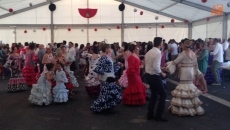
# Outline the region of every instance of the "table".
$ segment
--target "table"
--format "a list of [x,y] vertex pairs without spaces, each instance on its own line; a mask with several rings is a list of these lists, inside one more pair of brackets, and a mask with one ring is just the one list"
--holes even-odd
[[[226,76],[225,78],[226,73],[228,73],[229,72],[230,74],[230,67],[221,67],[222,69],[222,78],[223,76],[222,83],[226,82],[225,81],[225,80]],[[225,88],[224,84],[223,87],[224,88]]]

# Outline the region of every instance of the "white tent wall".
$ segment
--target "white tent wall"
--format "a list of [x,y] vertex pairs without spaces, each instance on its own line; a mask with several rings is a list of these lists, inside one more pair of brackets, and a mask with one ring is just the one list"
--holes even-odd
[[105,39],[110,43],[119,42],[120,44],[121,40],[121,29],[111,29],[111,30],[103,28],[98,28],[96,32],[94,29],[89,29],[89,42],[92,43],[95,41],[100,41],[98,42],[105,40]]
[[222,38],[223,36],[223,17],[221,16],[217,17],[213,17],[212,19],[211,17],[209,21],[205,20],[198,21],[193,23],[192,36],[193,39],[196,39],[200,38],[204,40],[206,38]]
[[0,41],[2,41],[2,43],[9,44],[13,43],[15,40],[15,34],[12,32],[14,32],[14,28],[0,28]]
[[230,13],[227,17],[227,38],[230,38]]
[[67,28],[57,28],[56,30],[55,28],[54,35],[54,41],[58,43],[59,42],[63,42],[61,41],[65,40],[69,42],[70,41],[74,43],[85,44],[87,43],[87,32],[84,28],[83,30],[81,29],[75,28],[71,28],[71,32],[70,30],[69,32]]
[[[47,45],[51,41],[50,30],[49,28],[46,28],[45,32],[42,28],[37,29],[39,28],[36,29],[32,28],[17,28],[17,42],[21,42],[22,43],[27,42],[31,42],[33,41],[35,43]],[[23,32],[26,30],[27,30],[27,33]],[[35,32],[33,31],[36,30]]]
[[124,38],[126,42],[139,41],[145,42],[152,41],[153,41],[154,37],[159,36],[157,37],[161,37],[167,41],[171,40],[169,39],[174,39],[179,42],[182,38],[183,39],[188,37],[188,28],[184,27],[167,27],[163,28],[159,27],[157,29],[157,35],[156,32],[156,28],[139,28],[137,29],[133,28],[125,29],[125,33]]
[[188,28],[184,27],[167,27],[166,25],[166,27],[162,29],[163,28],[159,28],[158,31],[158,32],[157,36],[161,37],[166,40],[167,43],[170,39],[174,39],[178,42],[180,42],[182,39],[187,38],[188,38]]
[[124,37],[124,41],[127,42],[139,41],[144,42],[153,41],[153,39],[156,35],[156,29],[154,28],[148,29],[150,28],[137,28],[139,29],[133,28],[128,28],[126,29],[125,30]]

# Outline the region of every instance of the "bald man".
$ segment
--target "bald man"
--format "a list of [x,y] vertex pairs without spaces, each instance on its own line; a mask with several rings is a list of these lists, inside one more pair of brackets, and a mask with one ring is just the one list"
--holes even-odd
[[38,57],[38,61],[40,69],[40,73],[44,72],[43,71],[44,65],[42,64],[42,60],[44,56],[46,53],[46,49],[45,49],[43,44],[39,44],[39,50],[37,55]]

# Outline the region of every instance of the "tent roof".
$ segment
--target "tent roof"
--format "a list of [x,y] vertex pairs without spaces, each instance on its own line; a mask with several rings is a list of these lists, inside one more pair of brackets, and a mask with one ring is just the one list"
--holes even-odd
[[222,15],[226,14],[230,12],[230,7],[227,6],[227,5],[229,1],[227,0],[208,0],[206,1],[208,2],[204,3],[200,0],[115,0],[118,1],[123,2],[126,4],[127,4],[138,7],[143,9],[150,10],[153,12],[173,18],[180,20],[185,20],[194,21],[206,18],[208,17],[217,16],[216,14],[212,14],[213,11],[216,12],[220,11],[213,7],[216,5],[222,5],[223,7],[223,13]]
[[[230,9],[227,5],[229,1],[227,0],[209,0],[205,3],[204,3],[200,0],[116,0],[135,7],[150,11],[162,15],[182,21],[185,20],[194,21],[214,16],[212,13],[214,4],[215,5],[223,5],[223,14],[225,14],[230,13]],[[60,0],[0,0],[0,18],[6,17],[11,15],[13,14],[9,12],[10,7],[14,10],[14,13],[20,13],[27,10],[42,6],[48,4],[52,1],[55,2]]]

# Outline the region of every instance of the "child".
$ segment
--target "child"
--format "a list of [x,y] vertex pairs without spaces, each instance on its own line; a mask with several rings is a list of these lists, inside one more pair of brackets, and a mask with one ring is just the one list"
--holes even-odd
[[68,90],[66,88],[65,83],[69,82],[68,81],[68,80],[64,71],[63,70],[60,62],[57,62],[56,67],[56,74],[55,78],[56,82],[56,86],[53,89],[53,94],[54,102],[60,103],[67,102],[68,100]]
[[31,95],[29,97],[29,101],[34,104],[42,106],[43,105],[47,105],[51,104],[52,100],[51,89],[51,85],[50,81],[53,79],[54,73],[53,71],[54,65],[53,63],[48,63],[47,65],[46,63],[47,71],[43,71],[39,79],[38,80],[37,84],[33,84],[32,90],[31,91]]

